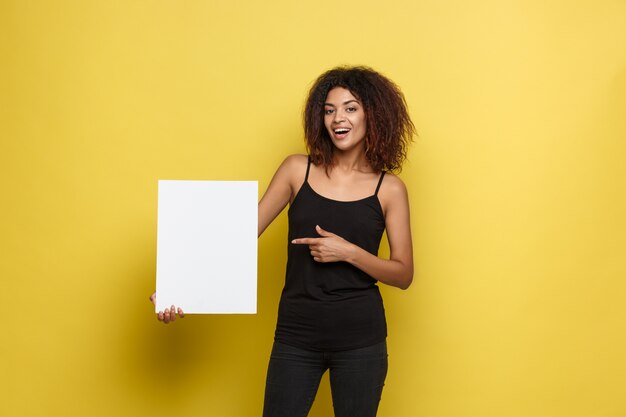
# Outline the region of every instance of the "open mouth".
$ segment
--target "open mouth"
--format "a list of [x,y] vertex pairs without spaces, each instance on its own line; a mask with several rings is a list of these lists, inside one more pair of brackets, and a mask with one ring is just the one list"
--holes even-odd
[[336,128],[338,129],[334,129],[335,136],[338,138],[344,138],[349,133],[350,129],[348,128]]

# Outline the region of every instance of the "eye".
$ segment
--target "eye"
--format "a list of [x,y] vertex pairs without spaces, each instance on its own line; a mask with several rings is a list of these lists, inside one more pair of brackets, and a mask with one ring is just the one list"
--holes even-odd
[[324,110],[324,113],[327,115],[332,114],[334,110],[329,108],[328,108]]
[[355,107],[349,107],[345,110],[348,112],[353,113],[351,112],[356,112],[357,110],[357,108]]

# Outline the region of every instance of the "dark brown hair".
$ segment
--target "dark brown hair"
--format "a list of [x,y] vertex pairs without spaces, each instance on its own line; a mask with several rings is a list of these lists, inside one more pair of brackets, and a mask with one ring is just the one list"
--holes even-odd
[[389,79],[370,68],[362,66],[350,67],[345,66],[331,69],[320,76],[311,87],[304,110],[304,129],[306,144],[313,163],[317,165],[323,165],[327,171],[333,165],[333,152],[334,146],[324,124],[324,105],[328,92],[335,87],[342,87],[350,91],[362,104],[366,119],[365,157],[375,171],[400,171],[402,164],[406,157],[407,146],[413,139],[415,128],[408,113],[406,101],[398,86]]

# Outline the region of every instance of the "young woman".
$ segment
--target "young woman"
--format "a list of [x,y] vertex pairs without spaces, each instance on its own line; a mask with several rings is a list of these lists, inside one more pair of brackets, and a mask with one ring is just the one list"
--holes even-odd
[[[316,393],[322,374],[329,369],[335,417],[376,416],[387,370],[386,323],[378,282],[404,289],[411,284],[413,273],[412,249],[407,191],[402,181],[387,171],[398,171],[406,155],[406,149],[414,134],[414,127],[408,114],[404,97],[398,87],[387,78],[367,67],[339,67],[322,74],[311,88],[304,112],[304,128],[309,155],[294,155],[287,157],[278,169],[259,204],[258,235],[262,233],[289,203],[289,244],[285,284],[279,306],[277,327],[267,375],[264,417],[298,417],[307,415]],[[185,314],[174,306],[158,314],[158,319],[166,323]],[[389,260],[376,256],[385,228],[390,248]]]

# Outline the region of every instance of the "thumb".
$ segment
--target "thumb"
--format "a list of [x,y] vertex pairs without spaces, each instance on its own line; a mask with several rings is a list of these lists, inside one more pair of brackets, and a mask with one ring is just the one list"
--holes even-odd
[[326,237],[335,236],[334,234],[323,229],[318,225],[316,225],[316,230],[319,235],[323,237]]

